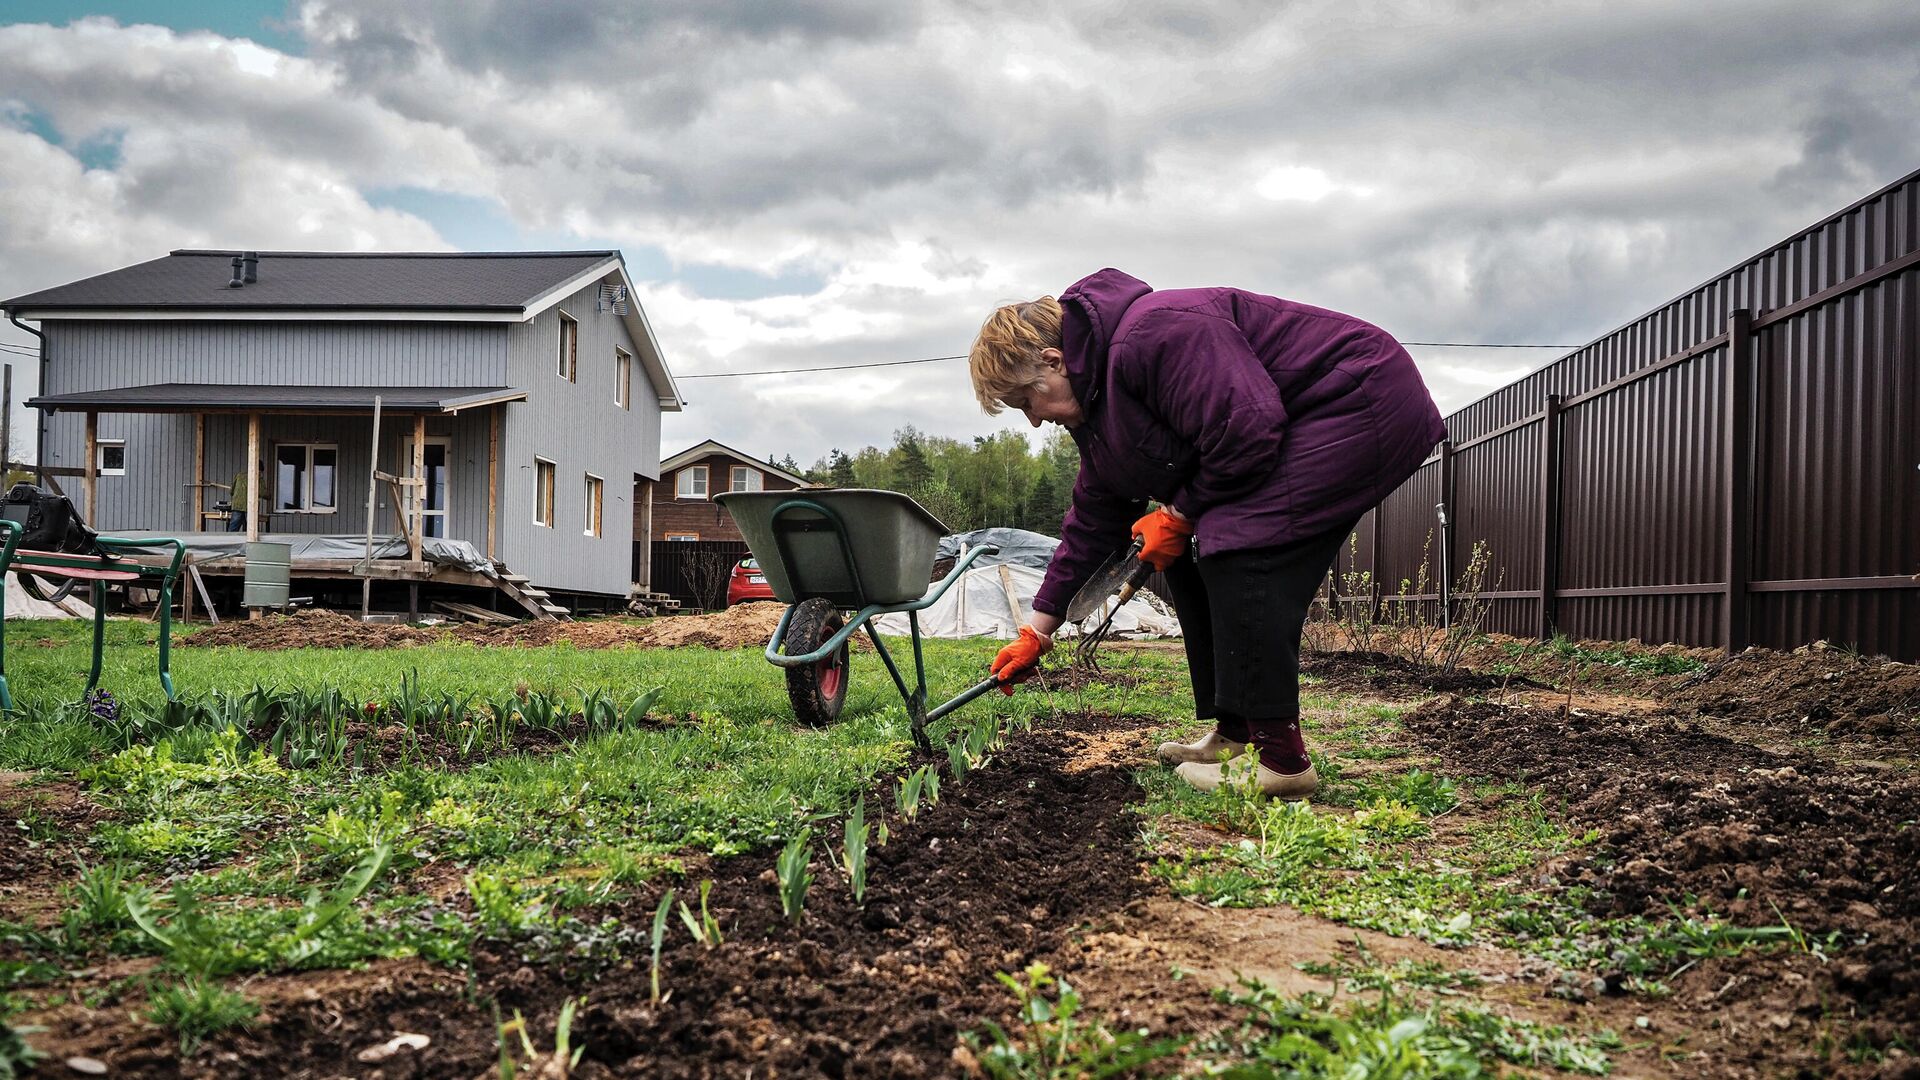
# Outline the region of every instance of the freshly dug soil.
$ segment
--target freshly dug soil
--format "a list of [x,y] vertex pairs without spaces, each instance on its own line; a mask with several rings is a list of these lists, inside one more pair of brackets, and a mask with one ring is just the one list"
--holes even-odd
[[[1066,716],[1059,729],[1013,736],[1008,747],[908,823],[892,818],[890,790],[868,799],[870,821],[887,811],[892,841],[872,849],[865,905],[854,904],[844,878],[821,852],[840,832],[817,836],[805,918],[797,927],[783,918],[773,877],[774,851],[716,861],[701,876],[713,877],[712,910],[727,934],[724,945],[703,950],[674,918],[662,963],[663,1003],[651,1003],[645,937],[658,896],[645,897],[615,912],[626,929],[626,959],[611,969],[562,977],[550,940],[487,946],[477,958],[472,986],[412,962],[379,966],[365,975],[331,972],[257,979],[247,989],[267,1007],[253,1031],[219,1036],[198,1056],[182,1063],[165,1033],[126,1020],[125,1010],[95,1010],[80,1031],[49,1024],[54,1053],[100,1056],[121,1076],[357,1076],[470,1078],[488,1072],[497,1054],[492,1012],[472,1003],[494,997],[505,1015],[521,1009],[538,1045],[548,1046],[560,1006],[570,995],[586,998],[571,1030],[586,1054],[573,1076],[917,1078],[956,1075],[957,1035],[989,1019],[1010,1022],[1013,1002],[992,976],[1054,955],[1077,929],[1120,910],[1150,890],[1139,872],[1138,822],[1124,809],[1141,797],[1126,768],[1073,768],[1089,736],[1143,722]],[[432,1044],[369,1070],[354,1055],[401,1032],[427,1034]],[[680,898],[697,897],[697,880],[678,884]]]
[[1307,652],[1301,656],[1301,671],[1329,690],[1389,697],[1425,696],[1434,693],[1484,693],[1505,688],[1539,687],[1538,683],[1524,676],[1483,675],[1461,668],[1446,672],[1414,663],[1402,657],[1378,652]]
[[182,638],[178,644],[199,647],[234,646],[252,649],[331,648],[387,649],[448,642],[462,642],[495,647],[535,647],[566,643],[582,649],[701,647],[727,649],[764,646],[775,630],[785,606],[755,602],[712,614],[676,616],[641,622],[622,618],[558,622],[525,622],[514,624],[449,624],[432,627],[363,623],[349,615],[314,609],[248,621],[232,621],[204,629]]
[[1433,752],[1447,772],[1525,781],[1564,806],[1573,826],[1600,830],[1600,842],[1552,869],[1556,884],[1591,888],[1590,908],[1659,918],[1671,910],[1720,916],[1739,926],[1791,926],[1809,942],[1823,943],[1835,932],[1832,961],[1790,981],[1777,978],[1781,957],[1752,953],[1725,967],[1765,1000],[1773,1017],[1802,1016],[1811,1024],[1857,1018],[1874,1026],[1878,1045],[1897,1034],[1910,1046],[1920,1044],[1920,826],[1920,776],[1885,763],[1778,754],[1709,732],[1691,718],[1672,714],[1626,715],[1499,705],[1451,698],[1426,704],[1403,718],[1412,742]]
[[1666,703],[1712,716],[1764,721],[1839,735],[1889,739],[1920,747],[1920,667],[1862,656],[1822,646],[1808,646],[1787,653],[1755,648],[1715,662],[1678,682],[1662,697]]

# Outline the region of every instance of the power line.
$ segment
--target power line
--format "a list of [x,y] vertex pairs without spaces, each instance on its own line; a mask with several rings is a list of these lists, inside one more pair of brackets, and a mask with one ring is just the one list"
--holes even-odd
[[[965,359],[965,354],[903,360],[845,364],[798,368],[754,370],[684,375],[676,376],[676,381],[746,377],[787,374],[800,374],[901,366]],[[1580,346],[1560,344],[1481,343],[1408,341],[1402,345],[1427,347],[1523,349],[1572,349]]]

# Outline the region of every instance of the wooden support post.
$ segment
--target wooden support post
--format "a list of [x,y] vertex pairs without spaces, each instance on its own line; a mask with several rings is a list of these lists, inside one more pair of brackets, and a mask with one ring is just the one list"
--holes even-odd
[[412,520],[409,539],[409,559],[418,564],[422,559],[422,543],[426,495],[424,463],[425,457],[426,417],[423,411],[415,415],[412,458],[410,476],[419,482],[409,489],[412,495],[411,516]]
[[85,415],[85,463],[83,467],[83,494],[86,521],[89,526],[98,529],[97,508],[98,434],[98,412],[89,411]]
[[247,542],[257,542],[260,536],[258,507],[262,505],[260,485],[261,423],[260,413],[249,413],[248,418],[248,445],[246,467],[247,478],[245,510],[247,522]]
[[[206,465],[205,454],[206,432],[206,414],[197,412],[194,415],[194,466],[193,485],[190,503],[190,515],[187,532],[199,532],[204,530],[205,520],[202,515],[205,511],[204,494],[206,487]],[[190,592],[183,590],[183,594],[190,598]]]
[[1723,644],[1728,655],[1744,650],[1751,642],[1751,608],[1749,591],[1752,555],[1752,410],[1754,375],[1754,355],[1751,311],[1737,308],[1729,313],[1726,377],[1724,381],[1723,476],[1723,510],[1725,590],[1722,603]]
[[490,408],[490,422],[488,452],[488,494],[487,499],[485,555],[490,562],[496,558],[497,519],[499,496],[500,474],[499,448],[504,405],[496,405]]
[[1541,524],[1539,543],[1540,575],[1538,636],[1548,640],[1554,635],[1557,618],[1555,599],[1559,576],[1559,540],[1561,521],[1561,443],[1563,400],[1561,395],[1549,394],[1542,417],[1539,451]]

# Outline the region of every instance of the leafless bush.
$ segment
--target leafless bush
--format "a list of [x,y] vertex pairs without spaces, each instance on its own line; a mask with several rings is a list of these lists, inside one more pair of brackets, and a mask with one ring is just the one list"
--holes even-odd
[[728,551],[710,551],[694,553],[681,564],[680,574],[699,606],[711,610],[725,607],[726,587],[737,557]]
[[1475,541],[1468,562],[1453,583],[1449,594],[1451,619],[1438,598],[1437,581],[1429,569],[1433,535],[1429,530],[1416,575],[1411,579],[1402,579],[1397,593],[1383,600],[1384,621],[1389,631],[1382,637],[1391,651],[1417,664],[1445,672],[1456,671],[1472,641],[1481,635],[1493,601],[1487,594],[1498,590],[1502,575],[1496,576],[1490,589],[1488,578],[1493,568],[1491,550],[1484,541]]
[[1473,545],[1468,562],[1452,587],[1452,617],[1441,636],[1432,664],[1443,672],[1452,672],[1458,668],[1471,642],[1481,634],[1492,605],[1492,599],[1485,594],[1498,591],[1505,571],[1496,574],[1490,589],[1487,577],[1492,566],[1491,550],[1484,540],[1476,540]]
[[1350,569],[1340,574],[1337,594],[1332,594],[1329,610],[1336,613],[1338,629],[1346,636],[1350,648],[1360,651],[1372,651],[1377,626],[1374,599],[1375,580],[1372,570],[1360,570],[1357,555],[1357,533],[1350,534],[1348,548]]
[[1318,592],[1308,608],[1306,620],[1302,629],[1302,652],[1334,652],[1340,647],[1339,610],[1334,585],[1335,573],[1331,571],[1322,581]]

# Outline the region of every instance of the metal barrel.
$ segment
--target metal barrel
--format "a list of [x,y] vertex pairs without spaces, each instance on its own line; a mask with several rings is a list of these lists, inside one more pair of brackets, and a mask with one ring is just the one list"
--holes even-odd
[[245,545],[245,566],[243,584],[243,606],[250,608],[283,609],[288,606],[290,591],[291,544],[279,542],[250,542]]

